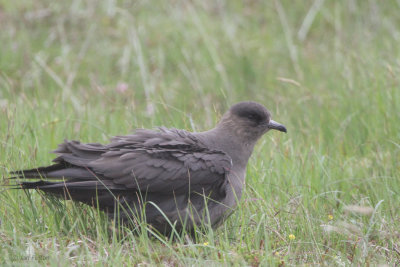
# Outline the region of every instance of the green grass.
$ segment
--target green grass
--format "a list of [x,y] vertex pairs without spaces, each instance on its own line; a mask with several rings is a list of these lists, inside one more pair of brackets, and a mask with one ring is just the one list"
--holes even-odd
[[[5,185],[8,171],[49,164],[54,155],[47,153],[65,138],[91,142],[105,142],[113,135],[126,134],[139,127],[166,126],[200,131],[213,127],[222,113],[233,103],[244,100],[255,100],[269,107],[275,120],[288,126],[288,134],[270,133],[258,143],[248,167],[245,192],[237,210],[223,226],[200,237],[197,243],[186,240],[152,240],[143,232],[138,235],[131,231],[116,232],[104,215],[89,207],[68,202],[47,200],[35,192],[29,193],[0,189],[0,265],[86,265],[113,266],[138,264],[159,265],[302,265],[355,265],[400,264],[400,45],[400,1],[278,1],[143,1],[0,1],[0,178]],[[365,215],[361,213],[361,207],[370,207],[374,210]]]

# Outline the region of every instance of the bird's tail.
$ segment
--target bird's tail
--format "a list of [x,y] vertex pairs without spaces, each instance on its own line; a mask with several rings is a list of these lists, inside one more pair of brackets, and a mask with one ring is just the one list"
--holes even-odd
[[10,189],[39,189],[44,186],[50,185],[56,183],[54,182],[47,181],[52,178],[54,179],[57,177],[52,177],[51,173],[60,170],[65,169],[65,164],[58,163],[48,166],[30,169],[20,170],[9,172],[12,176],[7,178],[10,180],[18,180],[18,183],[9,184],[7,187]]
[[49,166],[11,172],[11,174],[15,176],[8,178],[12,180],[17,180],[17,183],[8,186],[9,189],[33,189],[40,190],[46,193],[50,193],[63,198],[72,199],[81,201],[86,198],[90,195],[96,195],[98,191],[122,190],[125,189],[123,186],[114,184],[111,180],[104,180],[94,174],[90,169],[81,167],[73,166],[62,163],[57,163]]
[[51,178],[53,172],[66,169],[66,168],[65,164],[58,163],[49,166],[34,168],[33,169],[19,170],[10,172],[10,174],[15,175],[15,176],[9,178],[12,179],[20,178],[23,179],[42,179]]

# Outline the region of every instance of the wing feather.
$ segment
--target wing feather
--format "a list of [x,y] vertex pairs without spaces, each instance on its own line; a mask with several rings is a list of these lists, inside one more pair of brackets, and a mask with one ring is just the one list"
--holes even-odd
[[[144,188],[150,192],[171,192],[188,188],[195,190],[201,190],[206,185],[221,184],[225,179],[232,165],[231,158],[222,151],[210,149],[192,134],[183,130],[160,128],[157,130],[148,130],[140,129],[131,135],[114,137],[108,145],[94,144],[84,144],[77,141],[65,141],[54,151],[58,156],[55,160],[57,168],[51,167],[42,168],[39,174],[49,178],[53,175],[58,178],[73,179],[74,188],[79,188],[77,182],[87,182],[100,179],[108,184],[115,184],[115,187],[140,190]],[[86,186],[98,183],[82,183]],[[45,170],[52,170],[50,173]]]

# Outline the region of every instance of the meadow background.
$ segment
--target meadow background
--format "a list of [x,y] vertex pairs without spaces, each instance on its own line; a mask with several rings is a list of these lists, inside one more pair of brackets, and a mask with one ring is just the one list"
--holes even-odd
[[48,164],[54,156],[48,152],[65,139],[78,139],[84,142],[106,142],[113,135],[126,134],[139,127],[150,128],[161,125],[198,131],[210,129],[231,104],[244,100],[254,100],[268,106],[275,120],[286,125],[289,134],[270,133],[260,141],[248,166],[246,190],[237,210],[221,228],[206,233],[195,242],[181,238],[174,240],[151,239],[144,233],[136,234],[127,230],[121,235],[103,215],[92,208],[67,202],[50,201],[36,193],[0,189],[0,265],[40,265],[61,266],[80,265],[116,266],[137,264],[178,266],[199,265],[227,265],[248,266],[317,264],[338,266],[400,264],[400,0],[303,1],[212,0],[196,1],[100,1],[0,0],[0,183],[7,184],[8,171]]

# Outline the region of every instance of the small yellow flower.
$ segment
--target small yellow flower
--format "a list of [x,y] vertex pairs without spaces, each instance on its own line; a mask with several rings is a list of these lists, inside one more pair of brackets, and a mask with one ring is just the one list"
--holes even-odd
[[296,235],[290,234],[289,236],[289,240],[295,240],[296,237],[294,236]]
[[329,214],[328,217],[329,220],[333,220],[333,218],[334,218],[332,214]]
[[280,254],[277,250],[274,254],[275,256],[279,256]]
[[204,242],[203,244],[204,246],[208,246],[209,244],[209,242]]

